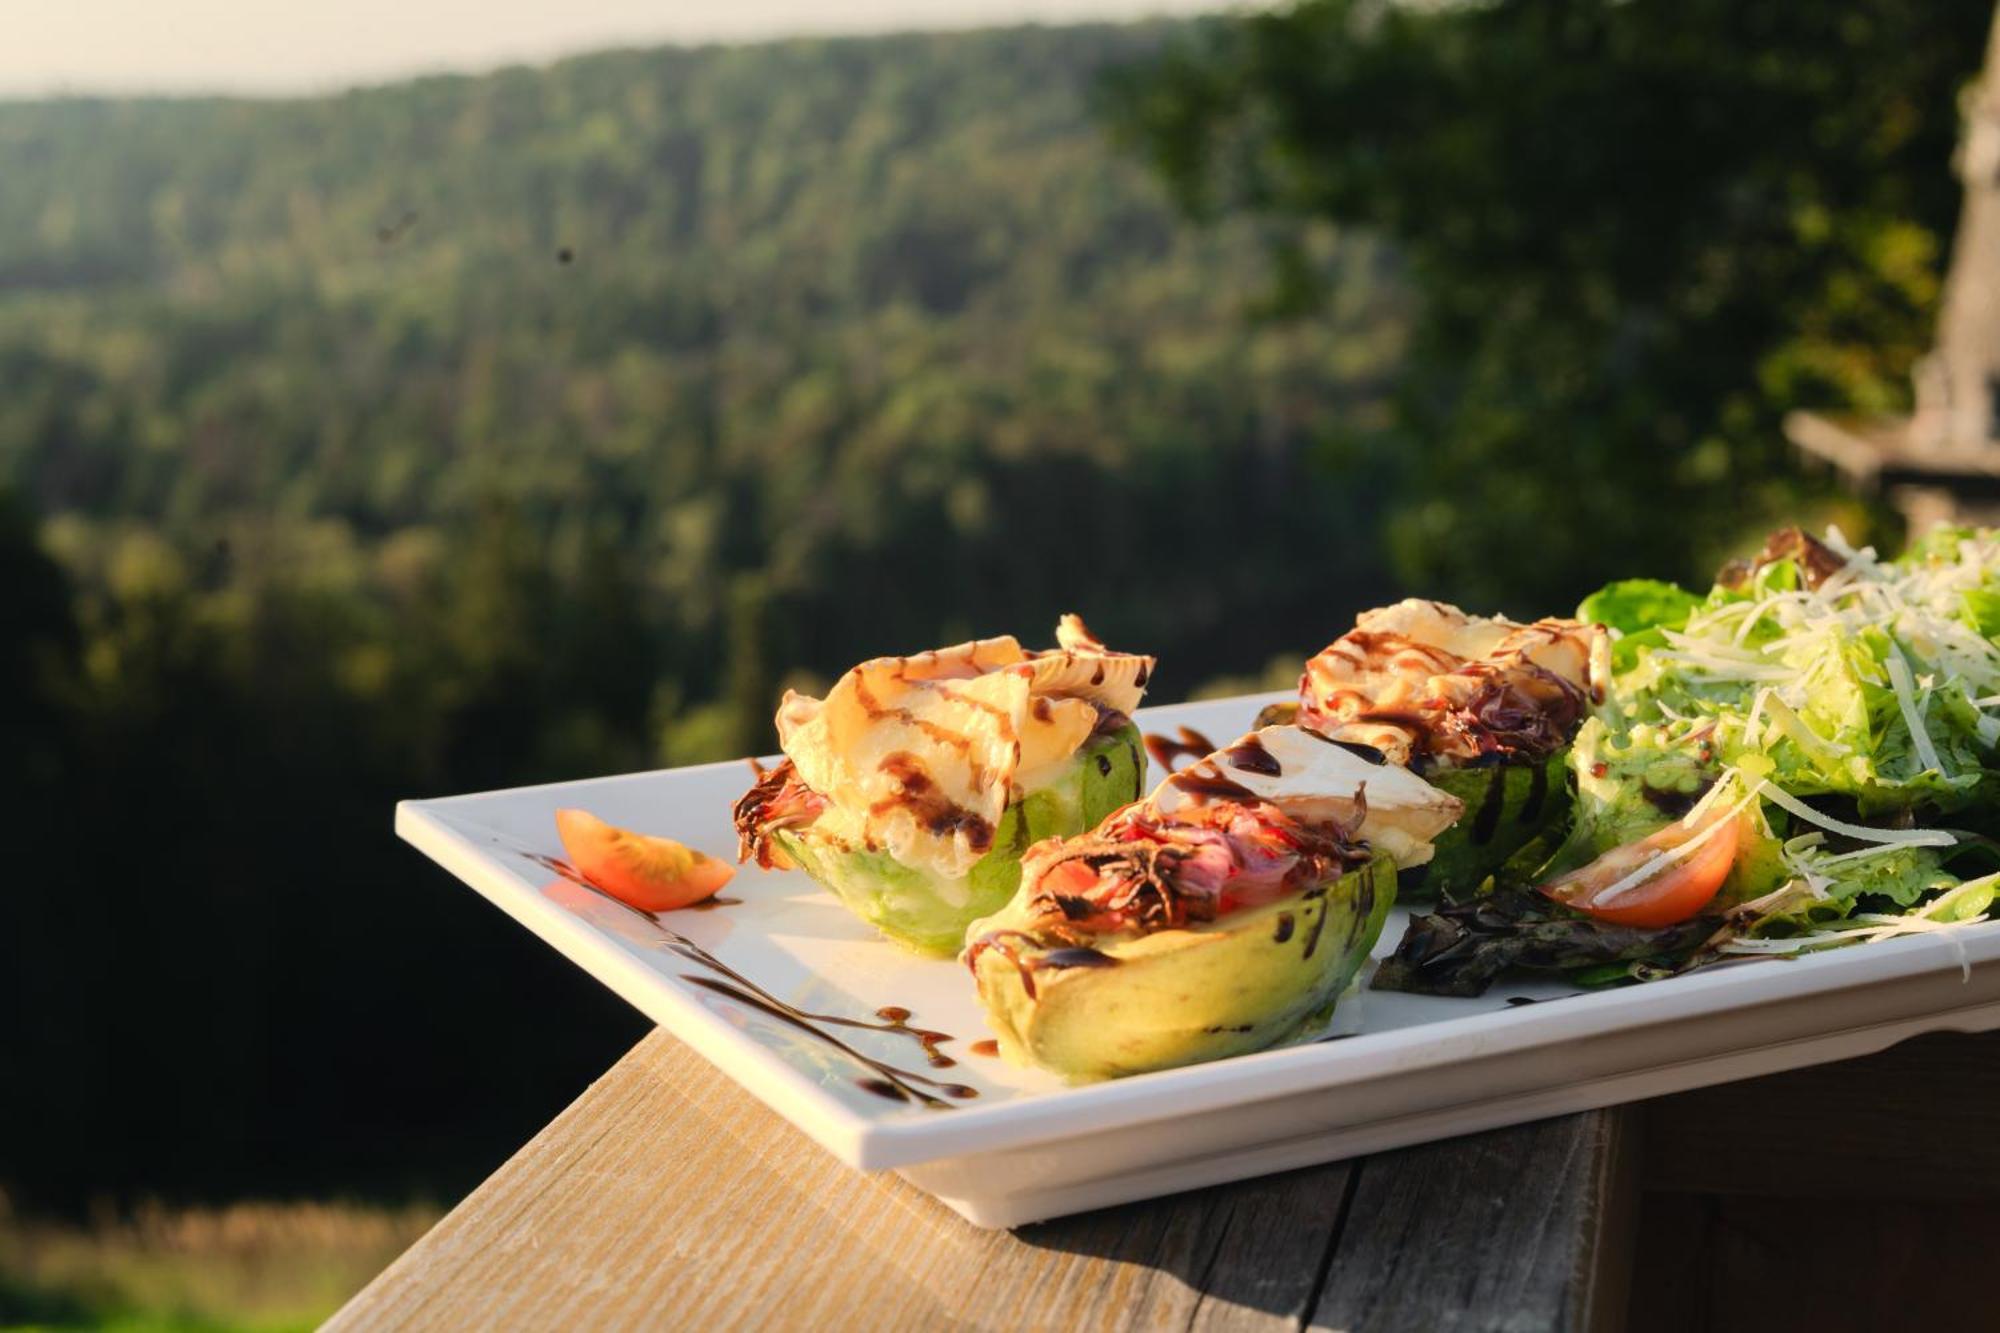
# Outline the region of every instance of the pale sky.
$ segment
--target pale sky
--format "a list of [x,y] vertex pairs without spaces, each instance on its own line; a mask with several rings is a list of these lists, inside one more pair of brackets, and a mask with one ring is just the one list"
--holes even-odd
[[1229,0],[754,0],[282,0],[0,0],[0,98],[68,93],[199,92],[281,93],[325,90],[445,70],[479,70],[611,46],[751,40],[780,35],[955,28],[1035,21],[1051,23],[1205,12],[1226,7]]

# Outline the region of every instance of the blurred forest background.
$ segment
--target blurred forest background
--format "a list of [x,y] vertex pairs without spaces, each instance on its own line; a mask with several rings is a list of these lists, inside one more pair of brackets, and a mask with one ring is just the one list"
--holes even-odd
[[[0,1185],[21,1215],[53,1219],[246,1198],[450,1200],[503,1159],[639,1035],[642,1020],[391,838],[393,800],[766,751],[776,692],[873,656],[1004,630],[1038,642],[1072,608],[1112,643],[1162,655],[1157,699],[1281,678],[1367,606],[1412,590],[1524,615],[1560,612],[1607,576],[1699,576],[1764,523],[1796,515],[1887,541],[1876,514],[1795,470],[1776,427],[1787,408],[1895,410],[1929,334],[1959,195],[1949,162],[1992,10],[1986,3],[1530,0],[1442,7],[1314,0],[1284,12],[1201,21],[625,52],[302,100],[74,100],[0,106],[0,790],[16,851],[0,924],[6,955]],[[0,1316],[81,1319],[83,1306],[1,1279]]]

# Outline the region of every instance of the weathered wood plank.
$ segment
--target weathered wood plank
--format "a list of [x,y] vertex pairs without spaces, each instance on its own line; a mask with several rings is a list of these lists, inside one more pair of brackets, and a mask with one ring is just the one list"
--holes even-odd
[[897,1178],[850,1172],[663,1033],[656,1032],[340,1313],[331,1327],[631,1327],[670,1319],[689,1326],[1051,1327],[1297,1328],[1337,1222],[1349,1172],[1345,1165],[1317,1168],[1024,1228],[1018,1235],[979,1231]]
[[1992,1199],[2000,1196],[2000,1139],[1991,1134],[1991,1107],[2000,1103],[2000,1032],[1978,1034],[1938,1033],[1917,1038],[1872,1056],[1683,1093],[1645,1103],[1644,1187],[1649,1191],[1786,1196]]
[[[1145,1290],[1139,1308],[1111,1299],[1098,1302],[1094,1312],[1100,1320],[1132,1318],[1137,1326],[1158,1325],[1189,1329],[1298,1328],[1315,1293],[1322,1262],[1337,1233],[1353,1174],[1351,1164],[1339,1163],[1201,1190],[1025,1227],[1014,1233],[1017,1245],[1044,1252],[1096,1257],[1118,1270],[1144,1274]],[[1011,1292],[1037,1281],[1037,1260],[1012,1245],[997,1247],[1010,1261],[997,1271],[1002,1301],[989,1309],[997,1317],[1020,1298]],[[1045,1307],[1048,1319],[1060,1324],[1058,1309]],[[964,1313],[979,1318],[984,1301]]]
[[1632,1197],[1637,1167],[1628,1111],[1608,1110],[1555,1119],[1380,1155],[1359,1163],[1355,1193],[1311,1321],[1314,1328],[1445,1333],[1450,1330],[1575,1330],[1622,1327],[1628,1279],[1626,1258],[1636,1218]]
[[[1582,1254],[1575,1236],[1532,1234],[1536,1284],[1507,1286],[1497,1275],[1524,1265],[1500,1253],[1522,1228],[1504,1225],[1500,1240],[1465,1227],[1457,1182],[1538,1177],[1594,1189],[1608,1120],[1591,1116],[1589,1133],[1551,1126],[1367,1162],[1324,1166],[997,1233],[977,1230],[898,1178],[850,1172],[664,1033],[654,1033],[334,1318],[331,1328],[505,1328],[683,1326],[1297,1329],[1317,1301],[1321,1314],[1348,1309],[1356,1273],[1387,1258],[1414,1273],[1422,1262],[1392,1253],[1391,1235],[1416,1250],[1471,1241],[1480,1261],[1453,1273],[1495,1271],[1468,1294],[1482,1300],[1489,1290],[1528,1310],[1575,1304],[1544,1271],[1557,1253]],[[1438,1316],[1466,1295],[1454,1287],[1394,1281],[1366,1286],[1367,1327],[1451,1327]],[[1527,1191],[1534,1208],[1577,1222],[1584,1204],[1554,1183]]]

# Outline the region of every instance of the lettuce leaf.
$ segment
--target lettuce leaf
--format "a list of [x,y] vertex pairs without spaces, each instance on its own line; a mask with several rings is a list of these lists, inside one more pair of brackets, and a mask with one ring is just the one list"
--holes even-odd
[[1664,630],[1682,628],[1691,613],[1702,603],[1700,598],[1675,584],[1649,579],[1632,579],[1615,582],[1584,599],[1577,611],[1577,619],[1602,624],[1616,632],[1611,652],[1614,672],[1629,670],[1635,663],[1641,648],[1664,643]]

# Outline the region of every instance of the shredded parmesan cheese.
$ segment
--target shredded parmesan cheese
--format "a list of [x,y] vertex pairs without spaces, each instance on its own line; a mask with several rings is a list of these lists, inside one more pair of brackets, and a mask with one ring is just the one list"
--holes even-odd
[[1910,846],[1946,846],[1955,844],[1958,838],[1943,830],[1908,830],[1877,828],[1850,823],[1819,812],[1774,784],[1760,783],[1758,790],[1762,797],[1803,821],[1861,842]]
[[1899,647],[1892,647],[1886,661],[1887,670],[1904,720],[1919,759],[1926,771],[1935,771],[1947,777],[1942,762],[1925,727],[1921,705],[1916,693],[1910,668]]

